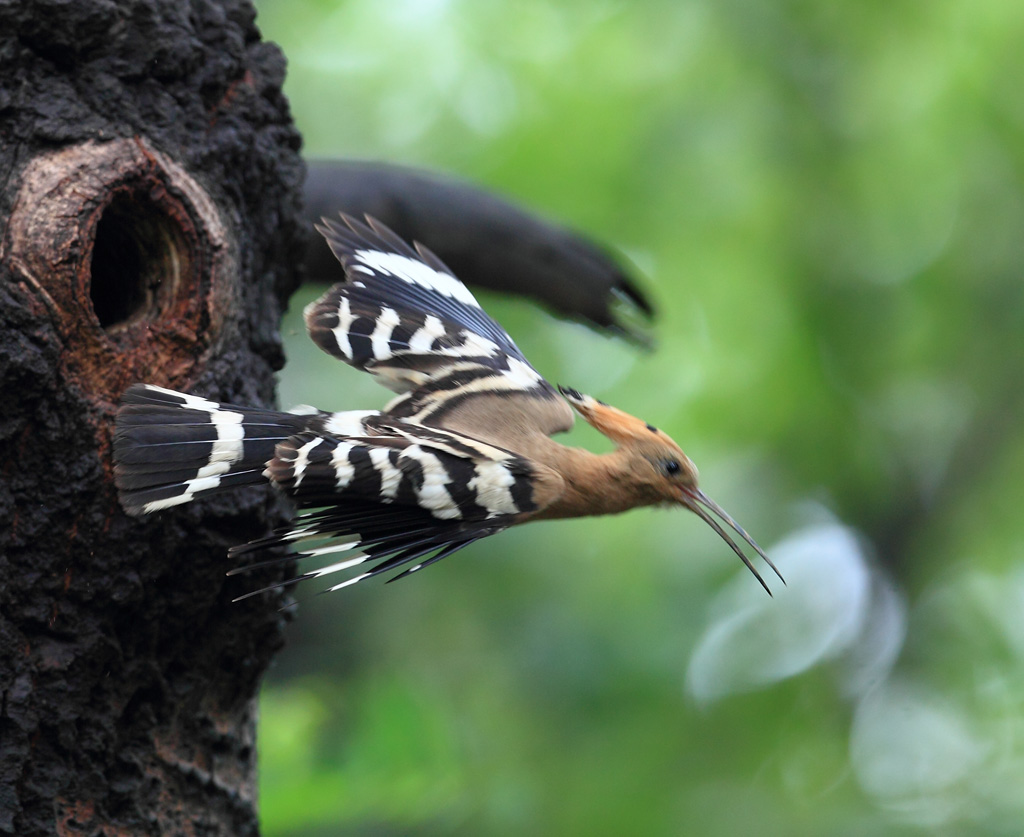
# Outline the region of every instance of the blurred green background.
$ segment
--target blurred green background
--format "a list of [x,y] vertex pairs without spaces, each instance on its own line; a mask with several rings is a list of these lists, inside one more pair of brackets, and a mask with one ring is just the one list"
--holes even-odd
[[[1024,5],[1019,0],[848,2],[723,0],[556,2],[259,0],[259,25],[290,59],[287,89],[309,155],[382,159],[446,171],[477,182],[617,249],[636,265],[660,310],[653,355],[556,319],[529,303],[482,296],[545,377],[599,396],[666,429],[701,467],[703,487],[768,548],[790,583],[770,600],[722,542],[691,514],[649,509],[614,518],[532,525],[485,541],[399,585],[372,583],[324,597],[307,588],[284,650],[262,693],[260,738],[262,821],[269,837],[347,834],[769,835],[1024,834],[1024,281]],[[334,409],[380,407],[389,396],[366,377],[317,352],[297,317],[310,293],[293,300],[280,400]]]

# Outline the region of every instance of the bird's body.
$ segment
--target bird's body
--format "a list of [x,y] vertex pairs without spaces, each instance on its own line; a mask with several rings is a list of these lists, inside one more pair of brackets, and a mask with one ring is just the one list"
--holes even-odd
[[[410,247],[371,218],[366,225],[342,215],[343,224],[325,220],[319,229],[346,271],[346,277],[305,310],[306,323],[312,339],[327,352],[374,376],[398,395],[383,409],[328,413],[306,407],[287,413],[227,405],[149,385],[137,385],[126,392],[115,432],[115,474],[123,505],[130,513],[150,513],[239,485],[269,481],[304,509],[291,528],[233,550],[242,553],[287,543],[298,556],[337,554],[343,559],[294,579],[318,577],[377,560],[370,569],[335,585],[335,589],[401,566],[404,576],[477,540],[528,521],[617,513],[644,505],[682,504],[711,524],[763,583],[747,558],[710,513],[714,513],[764,557],[751,538],[697,488],[697,469],[666,434],[634,417],[570,389],[557,390],[534,369],[505,331],[481,309],[473,295],[428,249]],[[551,437],[572,427],[575,410],[618,446],[602,455],[560,444]]]

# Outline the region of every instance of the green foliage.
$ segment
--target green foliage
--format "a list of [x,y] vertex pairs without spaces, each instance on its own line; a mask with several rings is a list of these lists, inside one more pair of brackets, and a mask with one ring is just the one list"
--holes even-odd
[[[479,182],[619,249],[639,267],[660,307],[657,353],[645,355],[517,301],[484,299],[544,375],[639,414],[673,435],[700,466],[704,487],[767,547],[791,583],[769,601],[714,534],[682,512],[640,511],[617,518],[534,525],[482,543],[408,582],[304,599],[290,644],[264,691],[261,728],[261,806],[267,835],[366,833],[737,834],[1020,833],[1024,809],[1024,524],[1022,518],[1024,355],[1024,87],[1021,83],[1024,6],[1011,0],[871,2],[540,2],[261,0],[259,23],[289,56],[288,92],[309,153],[385,159],[445,170]],[[287,324],[289,361],[281,399],[336,409],[381,406],[387,393],[314,349],[302,333],[297,297]],[[601,444],[581,431],[577,444]]]

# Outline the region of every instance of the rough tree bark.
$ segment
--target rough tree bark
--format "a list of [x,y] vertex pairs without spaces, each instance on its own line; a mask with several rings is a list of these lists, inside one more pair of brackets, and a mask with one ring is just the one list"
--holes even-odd
[[114,405],[126,385],[142,379],[242,403],[270,403],[282,354],[277,331],[281,309],[294,286],[305,240],[298,222],[302,172],[298,138],[280,90],[285,62],[275,46],[261,43],[250,4],[241,0],[124,0],[73,2],[0,2],[0,504],[0,834],[256,834],[254,699],[261,674],[281,642],[281,616],[265,599],[229,606],[230,598],[254,582],[226,582],[227,547],[260,532],[282,512],[260,491],[139,522],[122,514],[112,488],[108,451]]

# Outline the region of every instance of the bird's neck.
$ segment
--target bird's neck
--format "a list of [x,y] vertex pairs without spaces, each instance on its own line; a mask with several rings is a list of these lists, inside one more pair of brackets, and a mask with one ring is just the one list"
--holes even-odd
[[623,448],[604,454],[596,454],[584,449],[554,443],[545,451],[541,461],[558,472],[564,482],[564,490],[559,498],[537,515],[535,519],[550,519],[613,514],[653,502],[642,489],[636,478],[635,458],[632,452]]

